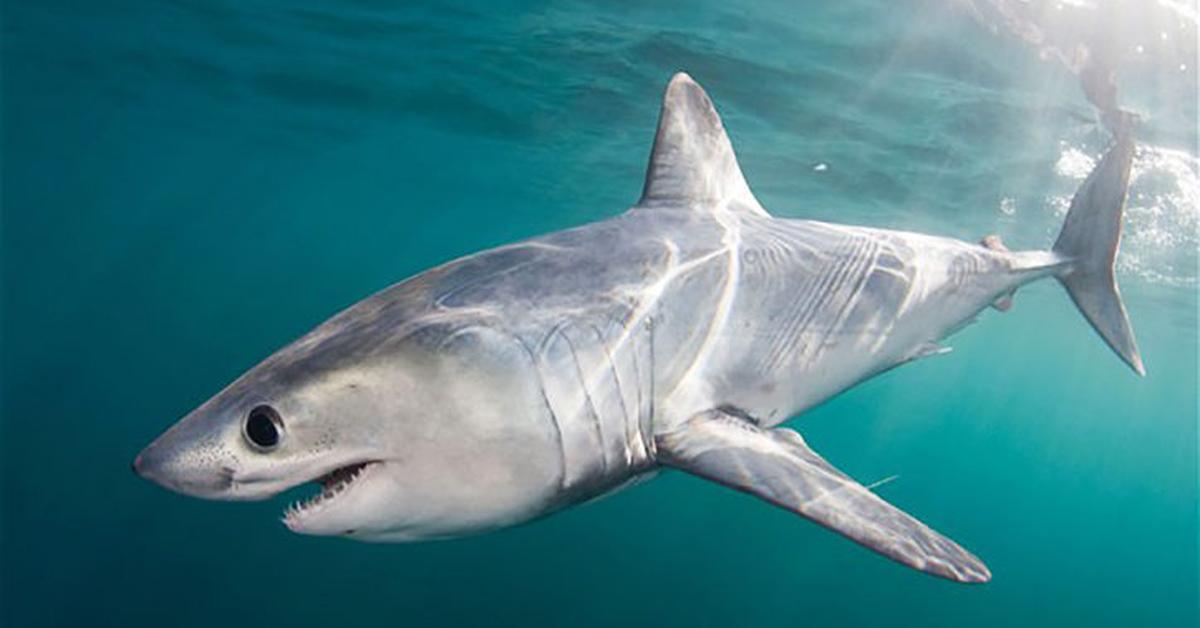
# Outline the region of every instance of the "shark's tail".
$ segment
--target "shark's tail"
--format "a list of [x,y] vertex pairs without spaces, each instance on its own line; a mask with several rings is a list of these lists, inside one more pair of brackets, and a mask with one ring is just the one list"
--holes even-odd
[[1083,315],[1116,354],[1141,376],[1145,371],[1115,279],[1114,264],[1121,236],[1122,220],[1134,147],[1129,125],[1124,125],[1116,134],[1115,142],[1077,191],[1052,251],[1065,262],[1056,275]]
[[1045,21],[1017,8],[1012,0],[992,0],[988,2],[967,1],[974,15],[990,28],[997,24],[1005,25],[1016,35],[1035,45],[1041,54],[1058,58],[1069,71],[1078,75],[1085,96],[1098,110],[1100,122],[1115,138],[1115,142],[1075,195],[1065,222],[1053,248],[1054,259],[1049,261],[1031,254],[1023,263],[1033,270],[1053,270],[1083,315],[1113,350],[1141,376],[1145,372],[1114,277],[1113,266],[1120,238],[1122,217],[1134,147],[1131,131],[1136,116],[1120,108],[1115,70],[1120,60],[1116,48],[1104,41],[1072,40],[1073,36],[1047,29]]

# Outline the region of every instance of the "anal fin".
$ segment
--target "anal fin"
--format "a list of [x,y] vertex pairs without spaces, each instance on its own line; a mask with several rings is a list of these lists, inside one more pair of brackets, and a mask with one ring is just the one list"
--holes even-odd
[[796,432],[786,429],[765,429],[719,410],[712,410],[693,417],[679,429],[657,436],[656,443],[661,463],[753,495],[805,517],[905,565],[933,575],[961,582],[976,583],[990,581],[991,573],[980,560],[955,543],[882,499],[832,466],[810,448]]

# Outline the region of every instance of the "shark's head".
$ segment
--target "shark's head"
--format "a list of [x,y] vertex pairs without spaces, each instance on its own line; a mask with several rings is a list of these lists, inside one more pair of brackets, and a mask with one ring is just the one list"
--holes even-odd
[[345,320],[350,310],[264,361],[161,435],[138,455],[133,466],[138,474],[175,491],[202,498],[225,500],[261,500],[312,481],[320,486],[316,494],[287,508],[282,520],[292,531],[308,534],[349,536],[369,540],[404,540],[451,536],[505,525],[534,515],[558,470],[538,392],[528,375],[528,356],[504,336],[483,327],[399,334],[385,321]]

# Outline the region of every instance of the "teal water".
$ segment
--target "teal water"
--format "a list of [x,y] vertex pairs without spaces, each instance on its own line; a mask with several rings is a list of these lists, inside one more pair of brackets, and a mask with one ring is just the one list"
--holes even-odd
[[723,113],[751,185],[774,214],[916,230],[971,239],[996,232],[1014,246],[1046,246],[1058,228],[1065,203],[1106,141],[1073,75],[1046,53],[941,1],[701,3],[507,3],[267,2],[10,0],[3,5],[2,450],[0,623],[6,626],[680,625],[723,626],[1195,626],[1197,622],[1197,172],[1195,3],[1074,1],[1047,10],[1046,23],[1079,14],[1120,54],[1120,100],[1144,118],[1118,275],[1150,375],[1140,380],[1107,351],[1056,285],[1041,283],[1019,293],[1012,312],[992,312],[948,342],[956,351],[879,376],[792,422],[830,461],[865,482],[899,474],[878,492],[980,555],[996,575],[989,585],[968,587],[923,577],[777,508],[677,473],[535,523],[475,538],[415,545],[373,545],[292,535],[277,520],[285,500],[248,504],[207,503],[168,493],[128,472],[139,447],[259,359],[352,302],[396,280],[461,254],[615,214],[637,199],[662,89],[672,72],[685,68],[707,88]]

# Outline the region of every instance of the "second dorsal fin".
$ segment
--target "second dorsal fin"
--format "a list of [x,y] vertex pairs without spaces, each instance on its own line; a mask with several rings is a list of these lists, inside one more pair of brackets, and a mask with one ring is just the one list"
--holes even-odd
[[754,197],[740,170],[731,144],[712,102],[702,88],[688,74],[680,72],[671,79],[664,96],[658,127],[639,207],[690,209],[696,211],[723,211],[748,212],[763,215],[768,214]]

